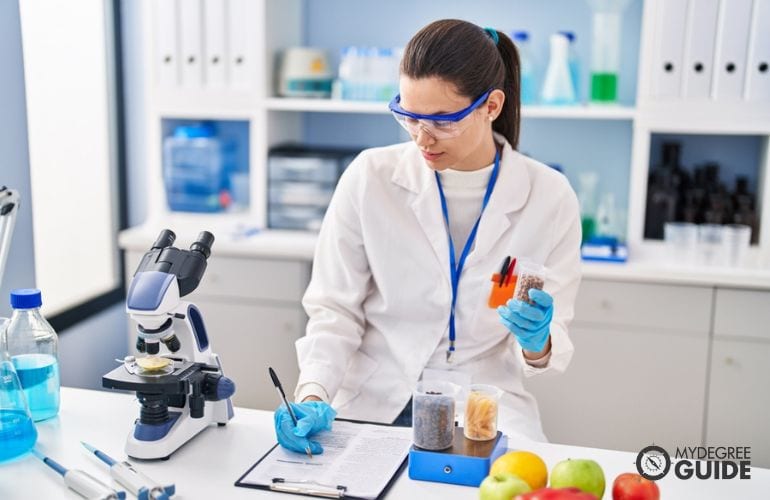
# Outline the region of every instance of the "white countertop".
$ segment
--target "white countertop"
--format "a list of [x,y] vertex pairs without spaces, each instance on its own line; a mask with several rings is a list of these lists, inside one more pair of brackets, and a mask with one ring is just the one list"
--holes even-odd
[[[211,426],[178,451],[167,461],[134,462],[137,468],[159,482],[172,482],[176,484],[178,499],[217,499],[294,498],[281,493],[235,487],[234,483],[275,441],[271,412],[236,408],[234,419],[225,427]],[[38,449],[66,467],[82,469],[102,480],[109,481],[108,468],[80,445],[81,440],[90,443],[116,459],[126,459],[123,449],[126,436],[139,411],[139,406],[132,395],[67,388],[62,388],[61,409],[58,417],[38,424]],[[0,466],[0,500],[35,499],[75,499],[80,498],[64,487],[60,476],[29,454]],[[750,480],[680,480],[671,473],[658,483],[663,499],[765,499],[770,489],[770,470],[752,468]],[[541,456],[550,470],[556,463],[567,458],[589,458],[598,462],[604,471],[608,484],[604,499],[611,499],[611,483],[618,474],[635,470],[633,453],[541,443],[523,443],[509,442],[510,447],[529,450]],[[416,499],[425,500],[456,500],[477,498],[476,488],[410,480],[404,471],[386,496],[388,500]]]
[[[219,255],[252,258],[303,260],[312,261],[317,237],[316,233],[301,231],[273,230],[252,228],[244,223],[224,223],[219,219],[211,219],[211,223],[206,223],[206,219],[196,220],[189,217],[178,217],[163,221],[152,222],[120,232],[119,245],[122,249],[146,252],[163,228],[172,228],[178,236],[177,245],[188,246],[202,229],[207,229],[216,235],[213,253]],[[582,262],[583,278],[591,279],[692,286],[714,286],[770,290],[770,268],[751,268],[687,267],[670,265],[659,259],[645,258],[634,258],[633,254],[627,263]]]

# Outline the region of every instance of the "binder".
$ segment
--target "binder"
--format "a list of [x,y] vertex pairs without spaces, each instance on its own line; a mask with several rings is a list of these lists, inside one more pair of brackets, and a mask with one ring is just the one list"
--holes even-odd
[[226,5],[226,0],[203,0],[204,40],[204,68],[205,84],[210,87],[223,87],[226,83],[225,21]]
[[257,3],[250,0],[230,0],[227,18],[228,44],[229,55],[230,85],[234,87],[242,88],[250,86],[252,82],[253,69],[256,62],[254,56],[254,48],[249,34],[253,27],[257,17],[251,8]]
[[684,46],[684,31],[681,27],[686,24],[687,6],[687,0],[667,0],[657,2],[657,13],[656,18],[657,32],[655,42],[655,47],[653,67],[653,97],[665,99],[679,98],[682,79],[682,70]]
[[713,72],[714,50],[716,35],[719,6],[719,0],[690,0],[688,6],[685,51],[682,72],[683,79],[682,94],[683,99],[709,99],[711,94],[711,80]]
[[750,40],[748,50],[748,59],[746,71],[746,79],[745,98],[750,101],[757,102],[770,102],[770,0],[754,0]]
[[158,85],[162,87],[176,87],[179,83],[179,63],[177,39],[177,12],[175,0],[158,0],[153,3],[155,24],[154,28],[155,40],[154,52],[156,79]]
[[739,100],[742,96],[745,77],[748,40],[752,6],[752,0],[721,0],[720,4],[719,21],[713,82],[713,98],[718,101],[732,101]]
[[[304,455],[286,451],[277,444],[270,449],[235,482],[235,486],[320,497],[365,500],[383,499],[405,468],[412,437],[412,428],[337,419],[331,432],[323,432],[314,436],[323,446],[339,446],[339,442],[345,442],[345,449],[337,449],[335,455],[323,463],[313,461],[324,460],[324,454],[308,459]],[[364,478],[366,486],[356,485],[355,472],[349,470],[352,458],[358,462],[361,446],[378,457],[375,463],[368,466],[372,471]],[[334,480],[340,475],[339,469],[347,465],[342,476],[353,482],[346,485]],[[279,478],[272,474],[275,470],[290,471]],[[308,476],[307,474],[323,475],[323,479]]]
[[202,31],[201,4],[200,0],[179,0],[179,18],[181,65],[181,82],[184,87],[200,87],[203,81],[202,44]]

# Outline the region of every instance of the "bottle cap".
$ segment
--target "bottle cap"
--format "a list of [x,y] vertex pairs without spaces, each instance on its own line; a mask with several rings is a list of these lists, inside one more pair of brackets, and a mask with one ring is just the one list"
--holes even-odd
[[40,307],[42,305],[41,292],[39,289],[18,289],[11,291],[10,302],[13,309],[27,309]]
[[526,31],[521,30],[519,31],[514,31],[511,33],[511,37],[514,41],[525,42],[529,39],[529,33]]

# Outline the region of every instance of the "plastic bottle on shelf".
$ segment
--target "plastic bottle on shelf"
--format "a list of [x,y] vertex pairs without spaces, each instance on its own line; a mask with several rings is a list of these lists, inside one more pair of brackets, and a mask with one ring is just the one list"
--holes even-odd
[[521,72],[521,104],[528,105],[534,104],[537,100],[537,87],[534,64],[534,59],[529,40],[529,33],[526,31],[514,31],[511,35],[519,55]]
[[42,303],[40,289],[19,289],[11,291],[11,305],[14,310],[5,337],[5,347],[17,373],[34,422],[54,417],[59,412],[60,394],[60,381],[58,357],[58,338],[54,329],[42,315],[40,309]]
[[576,50],[576,36],[574,32],[569,30],[562,30],[558,32],[564,36],[569,40],[568,61],[568,65],[573,86],[575,97],[577,101],[580,101],[581,94],[580,89],[580,65]]
[[568,61],[569,41],[564,35],[556,33],[550,36],[550,55],[549,62],[541,95],[544,104],[555,105],[571,105],[576,103],[574,88],[570,74]]

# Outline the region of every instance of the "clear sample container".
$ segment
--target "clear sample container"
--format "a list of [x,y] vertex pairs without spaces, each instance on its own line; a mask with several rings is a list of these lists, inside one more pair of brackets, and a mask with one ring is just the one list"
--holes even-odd
[[703,265],[712,266],[717,266],[724,265],[723,228],[722,224],[700,224],[698,227],[698,262]]
[[58,338],[56,332],[40,312],[42,302],[40,289],[18,289],[11,292],[11,304],[14,310],[6,332],[4,346],[13,364],[24,392],[33,420],[40,421],[53,417],[58,413],[60,400],[60,380],[58,358]]
[[535,289],[542,290],[545,283],[547,268],[541,264],[530,260],[524,260],[517,263],[517,279],[513,297],[514,298],[530,304],[533,304],[529,297],[529,289]]
[[503,391],[496,387],[491,385],[477,384],[472,384],[469,389],[469,393],[466,403],[464,419],[464,436],[469,439],[477,441],[484,441],[494,439],[497,434],[497,425],[499,400],[503,393]]
[[415,446],[428,450],[442,450],[451,447],[454,441],[456,396],[459,390],[458,386],[449,382],[437,381],[420,381],[413,394],[412,420],[413,432],[413,439]]
[[746,255],[750,247],[751,233],[751,226],[740,224],[728,224],[723,226],[722,231],[723,253],[727,266],[738,267],[745,265]]
[[696,251],[698,239],[698,229],[696,224],[684,222],[666,222],[664,225],[664,238],[670,263],[676,265],[693,265],[696,260]]
[[[13,364],[4,349],[0,348],[0,462],[11,460],[24,454],[32,449],[37,439],[37,432],[31,416],[21,384]],[[0,345],[5,344],[6,329],[9,322],[6,318],[0,318]]]

